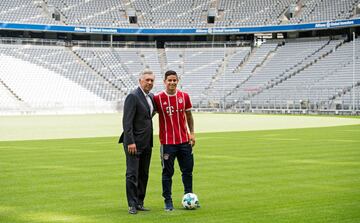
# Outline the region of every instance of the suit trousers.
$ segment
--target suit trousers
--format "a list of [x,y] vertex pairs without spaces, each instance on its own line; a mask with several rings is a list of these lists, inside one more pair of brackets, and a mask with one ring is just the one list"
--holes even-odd
[[128,205],[130,207],[134,207],[137,205],[143,205],[148,181],[151,156],[152,152],[152,148],[138,149],[137,154],[135,155],[130,155],[127,150],[127,147],[124,146],[126,157],[126,190]]

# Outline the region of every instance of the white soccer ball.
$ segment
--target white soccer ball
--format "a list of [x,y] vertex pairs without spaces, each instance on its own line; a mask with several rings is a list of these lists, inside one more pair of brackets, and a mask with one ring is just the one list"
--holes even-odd
[[194,209],[198,207],[199,207],[199,201],[197,195],[193,193],[188,193],[184,195],[182,200],[182,204],[184,208],[189,209]]

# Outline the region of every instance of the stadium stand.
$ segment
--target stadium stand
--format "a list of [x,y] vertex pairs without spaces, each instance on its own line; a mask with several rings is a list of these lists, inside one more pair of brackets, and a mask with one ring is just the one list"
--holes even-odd
[[[260,91],[264,88],[285,77],[290,76],[294,72],[302,68],[318,57],[326,53],[334,47],[329,42],[329,40],[303,40],[297,41],[289,40],[282,45],[275,48],[273,52],[267,55],[261,63],[263,63],[255,70],[246,76],[252,75],[246,81],[241,84],[237,88],[228,99],[233,100],[245,98]],[[263,44],[267,46],[267,43]]]
[[312,22],[319,21],[329,21],[339,19],[348,19],[354,16],[354,8],[357,4],[359,0],[337,1],[332,1],[310,0],[304,0],[299,6],[299,13],[294,17],[290,19],[290,23]]
[[[2,0],[0,3],[0,21],[7,22],[45,24],[78,25],[109,27],[131,27],[164,28],[183,27],[188,28],[248,26],[269,25],[289,23],[299,23],[325,21],[330,21],[338,19],[348,19],[357,16],[354,9],[360,1],[357,0],[343,0],[339,1],[327,0],[280,0],[276,1],[266,0],[215,0],[211,1],[201,0],[149,0],[145,1],[141,0],[132,1],[128,0],[104,0],[100,1],[94,0],[45,0],[41,1],[25,0]],[[207,24],[207,17],[210,9],[215,9],[215,24]],[[128,11],[133,10],[135,15],[138,19],[136,24],[130,24]],[[289,17],[287,13],[293,4],[296,6],[296,11]],[[53,15],[57,13],[59,14],[59,20]]]
[[51,18],[46,10],[46,9],[42,6],[46,4],[39,4],[32,0],[2,0],[0,3],[0,21],[3,22],[27,23],[44,24],[61,24],[58,22]]
[[[137,43],[132,47],[128,45],[105,42],[105,47],[98,43],[76,41],[62,37],[65,41],[57,39],[44,43],[37,40],[15,38],[11,40],[0,38],[0,63],[7,65],[0,68],[0,112],[22,111],[29,112],[59,110],[66,112],[91,112],[109,112],[118,110],[128,92],[136,86],[139,72],[147,68],[153,70],[156,76],[154,93],[163,89],[162,74],[169,69],[175,70],[181,75],[180,87],[190,93],[195,108],[219,108],[248,110],[257,109],[315,109],[320,110],[343,109],[353,109],[353,103],[359,109],[359,92],[360,78],[357,74],[360,68],[359,51],[353,56],[354,42],[350,41],[349,34],[343,32],[341,36],[332,36],[304,38],[292,37],[281,39],[269,39],[258,45],[238,44],[233,40],[229,42],[204,43],[172,42],[165,43],[165,48],[158,48],[155,42],[143,46]],[[0,22],[108,27],[186,28],[235,27],[274,25],[293,23],[304,23],[354,18],[359,15],[359,0],[280,0],[276,1],[264,0],[127,0],[2,0],[0,4]],[[215,10],[215,20],[213,24],[206,22],[210,10]],[[129,13],[132,9],[138,22],[132,25],[129,21]],[[355,49],[360,48],[360,40],[355,40]],[[52,33],[49,38],[55,38],[56,34]]]
[[61,75],[90,90],[95,94],[109,101],[116,100],[122,93],[122,91],[111,83],[103,76],[81,61],[72,51],[65,47],[49,46],[50,47],[27,45],[23,46],[14,45],[10,46],[7,46],[6,54],[44,67]]
[[[224,95],[229,92],[238,87],[239,84],[243,83],[248,80],[251,76],[253,72],[265,59],[273,50],[275,50],[278,44],[276,43],[270,43],[262,45],[259,49],[253,49],[251,53],[249,48],[245,50],[249,51],[247,57],[242,59],[239,63],[239,66],[231,72],[226,72],[221,76],[219,80],[214,82],[213,89],[209,89],[209,94],[210,98],[216,99],[220,100],[218,92],[221,88],[224,93],[221,95]],[[234,99],[235,100],[238,98]]]
[[[271,40],[256,48],[244,47],[193,47],[185,48],[173,47],[169,43],[163,52],[165,67],[161,68],[159,48],[120,48],[46,46],[7,44],[0,44],[2,63],[9,64],[14,67],[28,67],[20,72],[9,72],[10,68],[2,69],[1,78],[2,103],[9,103],[15,106],[22,103],[27,103],[34,106],[43,103],[44,107],[50,104],[54,105],[77,104],[81,101],[91,104],[100,104],[107,101],[114,106],[123,100],[127,93],[136,86],[139,71],[148,68],[153,70],[156,75],[156,81],[155,92],[163,89],[162,78],[162,69],[174,69],[180,74],[181,82],[180,88],[190,92],[195,107],[216,107],[225,105],[229,108],[243,106],[250,102],[253,108],[272,109],[279,108],[283,109],[300,108],[304,103],[308,106],[325,109],[329,109],[333,106],[341,106],[346,108],[350,106],[348,98],[351,94],[353,77],[352,68],[352,42],[345,42],[344,38],[323,38],[306,38],[283,40]],[[44,93],[53,89],[67,89],[62,86],[72,86],[65,91],[72,92],[79,101],[68,101],[68,95],[62,94],[46,97],[52,95]],[[359,52],[356,52],[356,70],[360,69]],[[360,85],[360,77],[355,77],[356,85]],[[33,89],[40,89],[48,82],[48,87],[38,91]],[[33,85],[24,86],[30,79]],[[356,40],[356,47],[360,47],[360,41]],[[18,63],[11,65],[11,61]],[[35,77],[36,72],[39,76]]]
[[355,90],[353,89],[352,89],[349,91],[344,92],[344,94],[339,97],[338,100],[333,101],[336,107],[336,109],[345,110],[349,110],[354,108],[357,109],[359,108],[359,101],[358,101],[360,97],[360,90],[359,83],[356,88],[355,86]]
[[293,0],[287,0],[272,2],[274,1],[258,0],[240,0],[242,1],[234,0],[221,0],[219,5],[218,10],[221,16],[216,20],[216,25],[221,27],[224,26],[246,26],[253,25],[251,26],[261,25],[280,24],[280,17],[289,6],[290,4],[296,2]]
[[[16,98],[12,97],[6,97],[0,101],[7,103],[12,103],[7,105],[14,107],[18,105],[23,107],[36,109],[47,108],[51,110],[56,109],[60,109],[64,112],[69,108],[71,108],[71,113],[77,112],[73,108],[78,107],[83,114],[85,107],[91,108],[96,107],[93,105],[109,107],[105,100],[102,99],[71,81],[49,70],[44,67],[38,66],[36,64],[9,56],[2,53],[0,59],[2,66],[0,73],[1,80],[5,83],[7,87],[16,93]],[[2,52],[9,49],[2,47]],[[6,95],[10,95],[8,91]]]
[[11,113],[15,111],[15,112],[20,109],[21,102],[22,101],[18,100],[18,96],[14,94],[14,93],[4,82],[1,77],[0,82],[0,113],[3,114]]
[[[274,100],[277,100],[277,105],[285,108],[289,105],[297,103],[299,106],[301,102],[306,102],[307,106],[314,106],[329,109],[334,102],[334,99],[348,92],[351,88],[353,79],[352,66],[352,47],[351,43],[343,43],[342,40],[336,40],[331,42],[314,56],[317,61],[314,61],[311,66],[307,66],[306,68],[283,79],[276,84],[252,98],[254,104],[261,105],[267,104],[271,105],[275,104]],[[356,69],[360,68],[358,58],[359,54],[357,53]],[[356,82],[359,82],[360,78],[356,77]],[[356,41],[357,47],[359,47],[359,42]]]
[[118,53],[108,48],[104,49],[88,48],[75,48],[73,52],[77,55],[87,64],[107,80],[119,88],[127,92],[127,89],[132,89],[136,86],[133,81],[132,76],[129,76],[129,72],[127,72],[125,67],[121,64],[121,58]]
[[200,49],[196,48],[181,49],[175,48],[166,49],[166,55],[169,55],[168,62],[168,68],[178,71],[180,75],[182,88],[190,93],[190,94],[196,96],[192,98],[193,103],[199,103],[202,95],[205,89],[210,82],[217,69],[221,66],[221,63],[225,52],[224,48],[204,48]]
[[108,0],[95,1],[81,0],[65,0],[61,1],[55,0],[47,0],[46,4],[55,7],[63,15],[61,20],[64,24],[71,25],[88,25],[99,26],[122,27],[126,27],[130,25],[126,16],[124,1]]
[[211,1],[197,0],[190,1],[184,0],[173,1],[165,0],[151,0],[147,1],[132,1],[133,6],[139,13],[139,17],[141,18],[139,22],[139,26],[142,27],[160,28],[167,27],[173,28],[174,27],[206,27],[206,14],[211,4]]
[[137,79],[140,71],[146,68],[152,70],[156,74],[158,78],[161,78],[160,74],[161,74],[159,67],[160,67],[156,48],[136,48],[132,49],[122,48],[92,48],[74,47],[73,52],[77,55],[87,64],[93,69],[104,77],[110,82],[115,85],[125,93],[127,93],[137,85]]

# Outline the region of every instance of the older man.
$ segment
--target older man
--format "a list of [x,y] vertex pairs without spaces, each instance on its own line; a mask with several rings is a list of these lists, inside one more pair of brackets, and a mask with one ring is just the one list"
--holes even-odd
[[127,200],[129,208],[128,212],[131,214],[137,214],[138,211],[146,211],[150,210],[144,207],[144,201],[148,179],[151,156],[153,144],[153,128],[152,119],[154,112],[153,94],[149,92],[153,88],[155,77],[151,70],[144,70],[139,77],[139,86],[129,94],[125,100],[123,116],[123,132],[118,143],[123,143],[124,149],[126,156],[126,188]]

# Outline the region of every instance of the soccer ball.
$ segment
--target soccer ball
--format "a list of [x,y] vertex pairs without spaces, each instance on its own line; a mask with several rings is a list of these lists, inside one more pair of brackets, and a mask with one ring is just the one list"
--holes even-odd
[[197,195],[193,193],[188,193],[184,195],[182,200],[182,204],[184,208],[189,209],[194,209],[198,207],[199,207],[199,201]]

